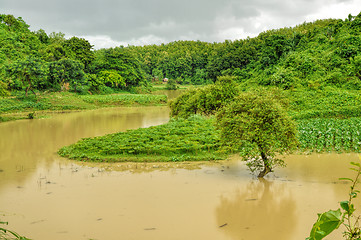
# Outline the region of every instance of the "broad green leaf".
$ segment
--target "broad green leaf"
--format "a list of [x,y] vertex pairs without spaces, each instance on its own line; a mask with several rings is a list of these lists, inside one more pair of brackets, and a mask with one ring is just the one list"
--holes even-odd
[[339,180],[344,181],[342,180],[349,181],[353,182],[353,179],[349,178],[339,178]]
[[358,167],[361,167],[360,163],[352,162],[350,162],[350,164]]
[[349,212],[349,201],[344,201],[340,202],[340,204],[341,208],[347,212]]
[[339,209],[335,211],[331,210],[327,212],[320,214],[318,214],[318,219],[314,225],[311,231],[309,239],[312,240],[320,240],[327,236],[328,235],[333,231],[339,227],[342,222],[341,219],[342,214],[340,209]]

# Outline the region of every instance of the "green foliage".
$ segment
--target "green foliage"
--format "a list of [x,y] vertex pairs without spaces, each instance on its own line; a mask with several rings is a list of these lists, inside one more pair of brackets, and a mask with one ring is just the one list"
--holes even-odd
[[237,88],[237,85],[232,77],[227,76],[225,77],[220,77],[216,83],[214,84],[199,88],[189,90],[176,99],[172,100],[169,104],[171,111],[170,115],[174,117],[180,117],[185,118],[195,114],[211,115],[216,113],[220,108],[232,101],[239,91]]
[[328,235],[340,226],[342,222],[341,219],[342,214],[340,209],[339,209],[335,211],[331,210],[327,212],[320,214],[318,214],[318,218],[316,222],[311,231],[310,235],[309,240],[320,240],[327,236]]
[[[314,22],[301,24],[292,28],[286,28],[271,30],[261,33],[257,37],[219,43],[209,43],[197,41],[178,41],[159,45],[118,47],[93,51],[91,46],[87,40],[81,38],[73,37],[66,39],[63,33],[51,33],[47,35],[43,29],[31,33],[28,25],[20,18],[3,14],[0,18],[0,66],[8,65],[26,58],[42,59],[48,63],[56,62],[63,59],[69,59],[81,62],[86,73],[99,74],[103,71],[113,71],[120,75],[127,86],[108,83],[110,88],[117,88],[121,86],[128,89],[139,86],[144,82],[154,80],[160,80],[164,78],[175,79],[180,84],[204,85],[216,81],[219,76],[232,76],[246,88],[251,88],[255,86],[274,86],[284,89],[310,89],[321,90],[328,86],[350,90],[361,90],[360,60],[361,52],[361,34],[360,29],[361,15],[353,16],[345,20],[337,19],[318,20]],[[61,87],[52,85],[62,81],[49,77],[43,79],[41,84],[32,86],[36,90],[57,89]],[[74,89],[86,89],[86,82],[77,82]],[[7,83],[4,68],[0,68],[0,80]],[[11,84],[11,91],[18,89],[22,85],[14,80]],[[93,81],[94,85],[89,87],[98,90],[103,87]]]
[[28,114],[28,119],[34,119],[35,116],[35,112],[32,112]]
[[28,58],[21,60],[16,61],[8,66],[7,71],[9,75],[15,80],[19,80],[22,82],[22,86],[25,87],[25,92],[27,96],[29,90],[31,90],[35,96],[34,88],[41,87],[44,85],[44,78],[47,70],[46,66],[42,60],[36,58],[28,57]]
[[307,151],[313,151],[320,152],[329,151],[327,152],[334,151],[341,152],[346,151],[361,152],[361,118],[339,119],[324,119],[320,118],[316,119],[300,120],[298,122],[298,135],[300,143],[299,150],[304,152]]
[[[256,170],[260,172],[258,176],[263,177],[272,170],[275,165],[283,165],[283,161],[275,157],[275,155],[285,153],[294,148],[297,143],[296,136],[296,128],[295,124],[273,95],[267,92],[250,92],[243,93],[236,97],[233,102],[221,109],[217,114],[217,123],[218,127],[221,131],[221,138],[224,145],[240,153],[243,158],[248,161],[248,165],[252,171]],[[260,159],[264,164],[259,164]]]
[[[142,105],[165,105],[167,101],[167,97],[164,95],[128,94],[97,95],[80,95],[69,92],[61,92],[59,93],[54,93],[40,94],[36,96],[32,95],[26,96],[21,95],[17,97],[5,98],[0,98],[0,113],[11,113],[30,112],[50,110],[74,110],[93,109],[101,107],[135,106]],[[10,117],[3,117],[3,119],[13,119]],[[27,115],[19,118],[27,118]]]
[[122,76],[115,70],[104,70],[100,72],[99,71],[98,76],[100,79],[106,86],[118,88],[118,87],[125,86],[126,84]]
[[11,93],[7,90],[7,86],[6,83],[5,83],[1,81],[0,82],[0,97],[9,96],[10,94]]
[[224,158],[224,154],[217,152],[220,146],[220,141],[218,133],[213,124],[214,120],[198,116],[194,116],[188,119],[184,119],[172,120],[166,124],[149,128],[145,128],[112,134],[101,137],[84,139],[74,144],[59,150],[59,155],[74,159],[86,161],[109,161],[113,162],[132,161],[187,161],[212,160]]
[[87,95],[79,97],[85,102],[97,105],[104,105],[104,104],[116,106],[129,105],[139,104],[140,105],[153,105],[160,104],[158,105],[165,104],[167,101],[167,97],[163,95],[159,95],[139,94],[119,94],[115,95]]
[[78,85],[84,83],[84,75],[85,75],[84,71],[84,67],[82,63],[76,60],[68,59],[62,59],[57,61],[49,63],[49,78],[48,82],[50,86],[54,89],[59,90],[66,83],[70,83],[70,85],[74,87],[75,91]]
[[318,218],[311,230],[310,236],[305,239],[310,240],[320,240],[324,238],[332,232],[337,229],[342,225],[345,227],[345,231],[343,233],[344,238],[347,240],[357,240],[361,239],[361,229],[359,226],[359,221],[361,216],[355,216],[355,207],[351,200],[356,198],[360,192],[356,188],[361,172],[361,164],[358,162],[351,162],[352,168],[357,174],[354,180],[349,178],[340,178],[340,180],[350,181],[352,185],[350,187],[349,196],[349,200],[340,202],[340,208],[336,210],[331,210],[322,214],[318,214]]
[[93,62],[95,58],[94,54],[91,50],[93,46],[86,40],[82,38],[73,37],[64,41],[62,44],[65,49],[70,52],[69,54],[73,56],[74,59],[80,61],[84,66],[85,70],[88,70],[89,65]]
[[178,88],[176,80],[172,79],[169,79],[167,83],[166,88],[168,90],[176,90]]
[[87,82],[89,86],[89,91],[93,93],[98,93],[98,94],[103,92],[102,90],[105,86],[104,81],[103,81],[94,74],[85,74],[86,82]]
[[141,82],[145,81],[145,74],[141,67],[139,60],[137,58],[132,52],[128,51],[122,47],[115,47],[117,48],[103,49],[95,51],[96,58],[90,68],[91,68],[92,73],[99,73],[103,71],[114,71],[121,76],[127,87],[138,86]]
[[12,239],[11,240],[15,239],[16,240],[31,240],[27,238],[23,236],[22,236],[14,231],[12,231],[6,228],[2,227],[1,226],[2,225],[8,225],[8,222],[4,222],[0,221],[0,234],[0,239],[8,240]]
[[342,118],[357,117],[361,116],[361,99],[360,95],[358,91],[345,90],[330,88],[325,88],[322,90],[307,90],[301,89],[289,91],[283,91],[282,93],[288,98],[290,103],[289,108],[290,115],[295,119],[322,118]]

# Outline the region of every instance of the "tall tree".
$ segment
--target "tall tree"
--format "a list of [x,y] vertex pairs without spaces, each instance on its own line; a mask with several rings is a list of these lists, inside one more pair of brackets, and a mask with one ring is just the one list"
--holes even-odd
[[36,96],[34,89],[43,84],[42,81],[46,77],[47,68],[46,64],[41,60],[37,58],[31,57],[26,57],[28,58],[16,61],[8,66],[7,69],[9,76],[16,80],[20,80],[25,88],[25,95],[27,96],[29,90],[33,92]]
[[279,165],[284,165],[283,160],[276,158],[276,154],[286,153],[297,144],[296,133],[296,127],[294,122],[287,114],[281,105],[274,96],[265,92],[251,92],[241,94],[235,101],[225,107],[217,113],[217,122],[221,132],[221,138],[225,145],[236,151],[240,151],[241,155],[248,163],[248,165],[252,171],[260,171],[258,177],[262,178],[267,174],[273,170],[274,166]]
[[82,63],[76,60],[68,59],[60,59],[62,60],[51,62],[49,65],[49,82],[50,86],[54,89],[59,90],[61,86],[65,83],[69,83],[75,90],[76,92],[76,87],[80,84],[84,82],[84,67]]
[[95,53],[97,59],[93,63],[91,67],[92,72],[96,74],[100,73],[102,71],[107,70],[111,70],[115,71],[124,79],[126,86],[138,86],[140,82],[146,81],[145,74],[141,67],[141,65],[137,57],[130,51],[123,47],[116,47],[114,48],[97,50]]
[[83,63],[84,65],[85,70],[88,70],[88,66],[93,62],[95,58],[94,53],[92,50],[92,45],[86,40],[82,38],[73,37],[63,42],[63,44],[64,48],[68,50],[73,56],[71,57]]

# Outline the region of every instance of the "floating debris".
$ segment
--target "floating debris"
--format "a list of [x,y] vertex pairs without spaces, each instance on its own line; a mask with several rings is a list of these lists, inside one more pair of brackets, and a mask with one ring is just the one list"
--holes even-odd
[[146,228],[143,230],[150,231],[156,230],[156,228]]
[[220,226],[218,227],[220,228],[224,227],[228,225],[228,223],[226,223]]

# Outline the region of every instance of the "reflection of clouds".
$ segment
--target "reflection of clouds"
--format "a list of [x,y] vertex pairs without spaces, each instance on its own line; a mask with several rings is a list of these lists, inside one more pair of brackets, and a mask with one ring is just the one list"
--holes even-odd
[[216,210],[217,226],[223,226],[219,229],[223,231],[233,239],[268,239],[272,236],[277,236],[277,240],[287,239],[291,239],[296,223],[295,209],[296,205],[294,201],[285,190],[286,183],[273,182],[269,182],[265,180],[256,180],[251,182],[243,189],[237,189],[232,197],[221,195],[220,203]]

